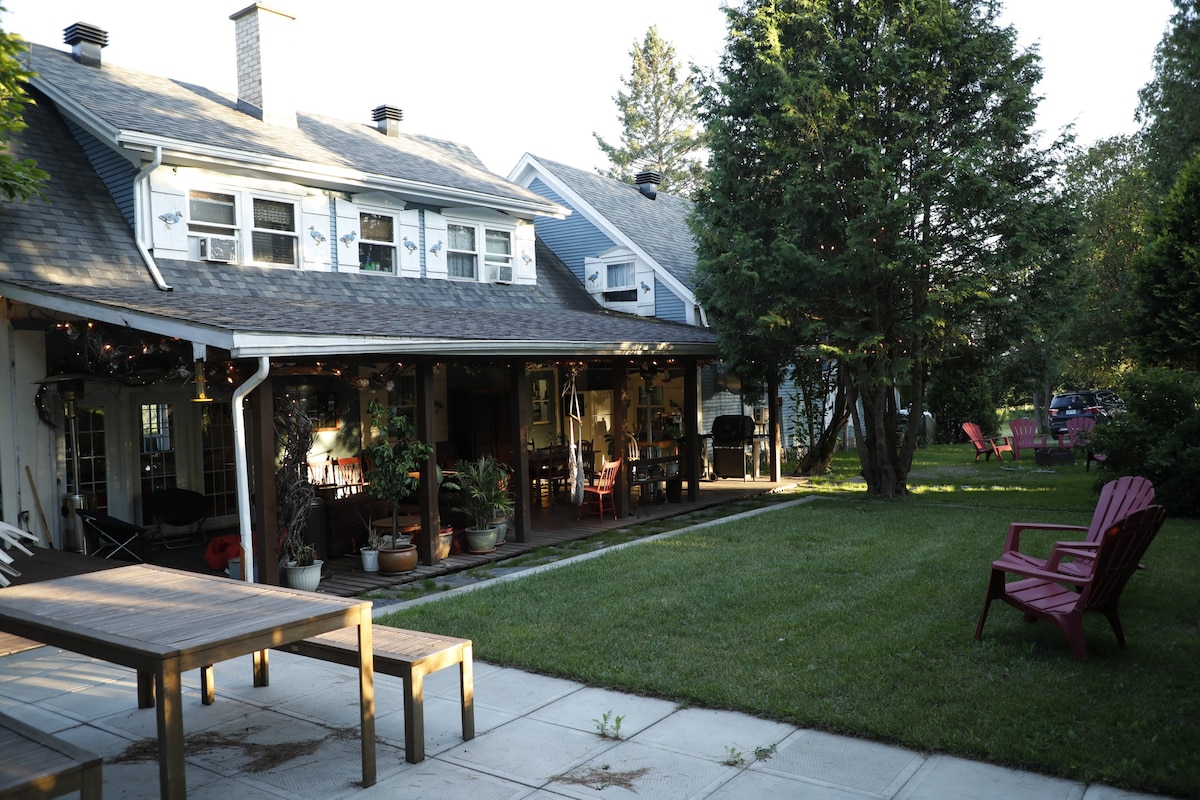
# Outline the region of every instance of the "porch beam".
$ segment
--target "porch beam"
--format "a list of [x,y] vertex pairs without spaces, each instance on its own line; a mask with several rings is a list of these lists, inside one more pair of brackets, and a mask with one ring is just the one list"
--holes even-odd
[[688,501],[693,503],[698,501],[701,457],[701,441],[698,428],[699,422],[699,397],[700,389],[698,375],[699,369],[698,362],[694,359],[686,359],[684,363],[684,400],[683,411],[686,458],[682,467],[688,486]]
[[[438,495],[437,467],[436,458],[431,457],[421,466],[418,492],[421,526],[419,534],[424,563],[429,566],[438,563],[435,543],[440,526]],[[416,363],[416,425],[418,439],[423,442],[433,442],[435,437],[434,416],[434,384],[433,363],[423,360]]]
[[253,458],[248,460],[254,466],[252,479],[255,502],[252,510],[258,559],[247,553],[243,558],[243,567],[248,569],[258,561],[258,581],[268,585],[280,585],[278,538],[279,531],[276,510],[275,465],[274,380],[268,376],[248,397],[253,421]]
[[626,404],[629,400],[628,387],[627,364],[623,361],[615,361],[613,369],[612,431],[614,446],[614,457],[623,459],[617,478],[617,484],[614,488],[614,510],[618,520],[629,515],[631,506],[630,489],[630,455],[627,444],[628,440],[625,433],[626,421]]
[[529,440],[531,408],[530,382],[524,361],[515,361],[510,364],[510,389],[512,393],[512,417],[510,422],[513,433],[513,473],[510,489],[514,496],[514,539],[520,543],[528,542],[532,533],[530,504],[532,499],[531,482],[527,444]]
[[777,483],[781,480],[781,446],[780,438],[781,428],[779,416],[781,405],[779,398],[779,380],[773,373],[768,380],[768,389],[767,393],[768,411],[767,418],[768,422],[767,441],[769,449],[769,465],[770,481]]

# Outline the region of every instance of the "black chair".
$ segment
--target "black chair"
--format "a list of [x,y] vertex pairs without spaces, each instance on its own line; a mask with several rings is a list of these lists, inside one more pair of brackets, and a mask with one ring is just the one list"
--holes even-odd
[[110,558],[122,551],[134,560],[142,562],[142,558],[128,547],[136,540],[148,533],[148,529],[108,515],[99,515],[84,509],[76,509],[74,512],[83,523],[86,536],[88,531],[94,534],[98,544],[92,555]]
[[[169,549],[204,543],[203,526],[209,515],[209,502],[206,496],[198,492],[181,488],[169,488],[152,492],[146,499],[147,506],[156,523],[151,530],[157,537],[160,544]],[[193,525],[197,526],[187,536],[173,538],[183,543],[171,544],[162,526],[187,527]],[[197,541],[185,541],[190,539]]]

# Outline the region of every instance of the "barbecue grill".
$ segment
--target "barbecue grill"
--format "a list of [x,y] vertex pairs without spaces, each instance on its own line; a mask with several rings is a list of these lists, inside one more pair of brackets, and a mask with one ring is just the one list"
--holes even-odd
[[713,463],[713,474],[718,477],[733,477],[746,478],[746,448],[751,444],[755,434],[755,424],[752,417],[741,415],[721,415],[714,419],[712,427]]

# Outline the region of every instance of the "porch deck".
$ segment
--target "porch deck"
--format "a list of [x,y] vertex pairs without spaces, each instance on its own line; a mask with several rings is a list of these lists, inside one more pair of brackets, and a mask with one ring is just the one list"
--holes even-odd
[[[321,581],[318,591],[347,597],[373,590],[400,586],[461,571],[484,564],[506,560],[547,545],[588,538],[607,531],[627,527],[648,521],[686,514],[752,496],[766,494],[796,481],[788,480],[777,483],[761,478],[747,481],[732,479],[699,482],[698,501],[688,503],[685,491],[683,503],[651,503],[644,506],[633,505],[637,514],[617,520],[607,514],[604,522],[593,514],[577,521],[578,508],[560,497],[553,506],[533,509],[530,541],[521,543],[514,541],[511,532],[506,542],[491,553],[479,555],[464,553],[450,556],[433,566],[421,564],[411,572],[387,575],[364,572],[358,557],[340,557],[327,560],[332,574]],[[145,554],[147,561],[160,565],[202,572],[212,571],[203,561],[203,547],[188,547],[171,550],[159,548]]]

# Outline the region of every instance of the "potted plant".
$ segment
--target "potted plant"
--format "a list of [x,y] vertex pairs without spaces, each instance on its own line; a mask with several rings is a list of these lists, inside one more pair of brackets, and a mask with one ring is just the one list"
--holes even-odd
[[315,488],[308,479],[307,456],[312,446],[313,424],[295,397],[285,394],[277,398],[275,406],[276,440],[279,454],[275,477],[277,519],[280,525],[280,548],[283,565],[290,587],[315,590],[319,582],[323,562],[317,559],[315,545],[307,540],[305,535],[309,516],[315,496]]
[[380,570],[386,572],[408,571],[416,567],[416,547],[405,540],[402,544],[399,534],[399,504],[419,488],[419,468],[434,454],[434,448],[418,438],[414,427],[405,415],[394,414],[377,400],[372,400],[368,407],[371,418],[372,442],[367,449],[368,463],[363,476],[368,483],[367,492],[375,498],[389,501],[391,508],[391,528],[393,538],[390,547],[378,547],[381,563]]
[[371,524],[370,520],[362,519],[366,533],[366,543],[360,550],[363,572],[373,573],[379,571],[379,552],[382,542],[382,538],[376,528]]
[[473,553],[487,553],[496,547],[496,533],[491,521],[498,515],[503,516],[513,509],[513,498],[508,489],[509,474],[506,466],[486,455],[474,460],[458,462],[455,466],[456,479],[460,489],[460,504],[455,510],[468,516],[472,523],[466,530],[469,551]]

